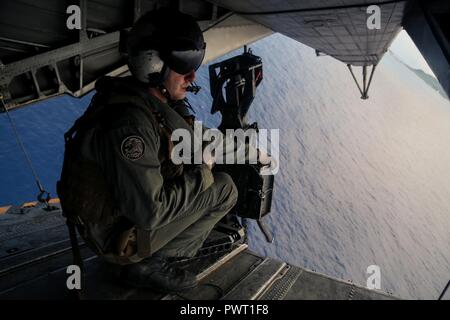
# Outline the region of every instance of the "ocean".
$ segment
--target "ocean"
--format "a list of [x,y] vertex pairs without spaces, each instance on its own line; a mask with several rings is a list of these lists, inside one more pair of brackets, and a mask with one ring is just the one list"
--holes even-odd
[[[257,121],[260,128],[280,130],[280,169],[275,178],[274,196],[271,214],[263,218],[276,238],[272,244],[266,243],[255,222],[250,222],[249,247],[256,252],[364,286],[368,277],[367,268],[371,265],[379,265],[381,274],[381,290],[405,299],[437,299],[450,277],[450,102],[387,52],[376,70],[367,100],[362,100],[346,65],[330,57],[316,57],[314,50],[282,35],[276,34],[250,45],[254,54],[262,57],[264,65],[264,79],[249,112],[249,122]],[[10,112],[43,185],[56,197],[55,185],[60,173],[63,155],[63,134],[84,111],[92,97],[92,93],[80,99],[62,96]],[[35,181],[18,146],[7,118],[3,113],[0,121],[0,206],[34,200],[37,193]],[[221,116],[210,114],[211,101],[207,66],[202,66],[197,73],[197,83],[204,88],[190,99],[198,118],[210,126],[218,126]],[[243,52],[239,50],[217,60],[221,60]]]

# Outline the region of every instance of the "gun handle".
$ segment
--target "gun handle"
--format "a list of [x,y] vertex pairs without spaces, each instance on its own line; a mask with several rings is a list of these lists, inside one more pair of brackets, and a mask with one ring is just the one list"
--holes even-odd
[[257,220],[258,225],[261,231],[264,235],[266,239],[267,242],[272,243],[273,243],[274,239],[274,238],[267,226],[264,223],[261,219],[259,220]]

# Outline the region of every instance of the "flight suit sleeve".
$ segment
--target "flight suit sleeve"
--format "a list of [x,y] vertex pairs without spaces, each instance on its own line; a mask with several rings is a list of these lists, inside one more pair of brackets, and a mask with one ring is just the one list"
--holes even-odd
[[198,195],[212,185],[214,180],[211,170],[205,165],[197,166],[190,170],[186,170],[180,177],[169,181],[164,181],[160,171],[160,162],[158,158],[158,152],[160,145],[160,138],[156,127],[127,125],[112,129],[105,135],[105,156],[104,161],[106,174],[113,188],[113,192],[118,203],[121,213],[143,229],[154,229],[159,228],[184,215],[189,204],[195,201]]

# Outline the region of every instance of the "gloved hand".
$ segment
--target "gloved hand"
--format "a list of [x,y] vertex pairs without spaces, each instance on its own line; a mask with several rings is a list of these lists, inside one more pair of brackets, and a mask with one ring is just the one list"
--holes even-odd
[[258,159],[261,164],[265,166],[268,165],[274,165],[277,163],[272,163],[276,161],[269,155],[269,154],[264,151],[260,149],[258,149]]
[[216,160],[215,155],[214,155],[210,152],[204,152],[203,155],[203,162],[208,166],[210,170],[214,167]]
[[263,169],[260,174],[266,175],[270,175],[274,174],[279,171],[278,170],[278,164],[274,157],[273,157],[264,151],[265,150],[258,149],[258,158],[259,162],[263,165]]

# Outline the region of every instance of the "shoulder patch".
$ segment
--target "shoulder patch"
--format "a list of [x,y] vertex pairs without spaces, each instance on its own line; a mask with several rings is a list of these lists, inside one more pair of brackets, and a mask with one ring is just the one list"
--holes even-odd
[[141,137],[137,136],[129,136],[123,140],[121,144],[121,152],[124,157],[129,160],[134,161],[139,159],[144,155],[145,149],[145,145],[144,141]]

